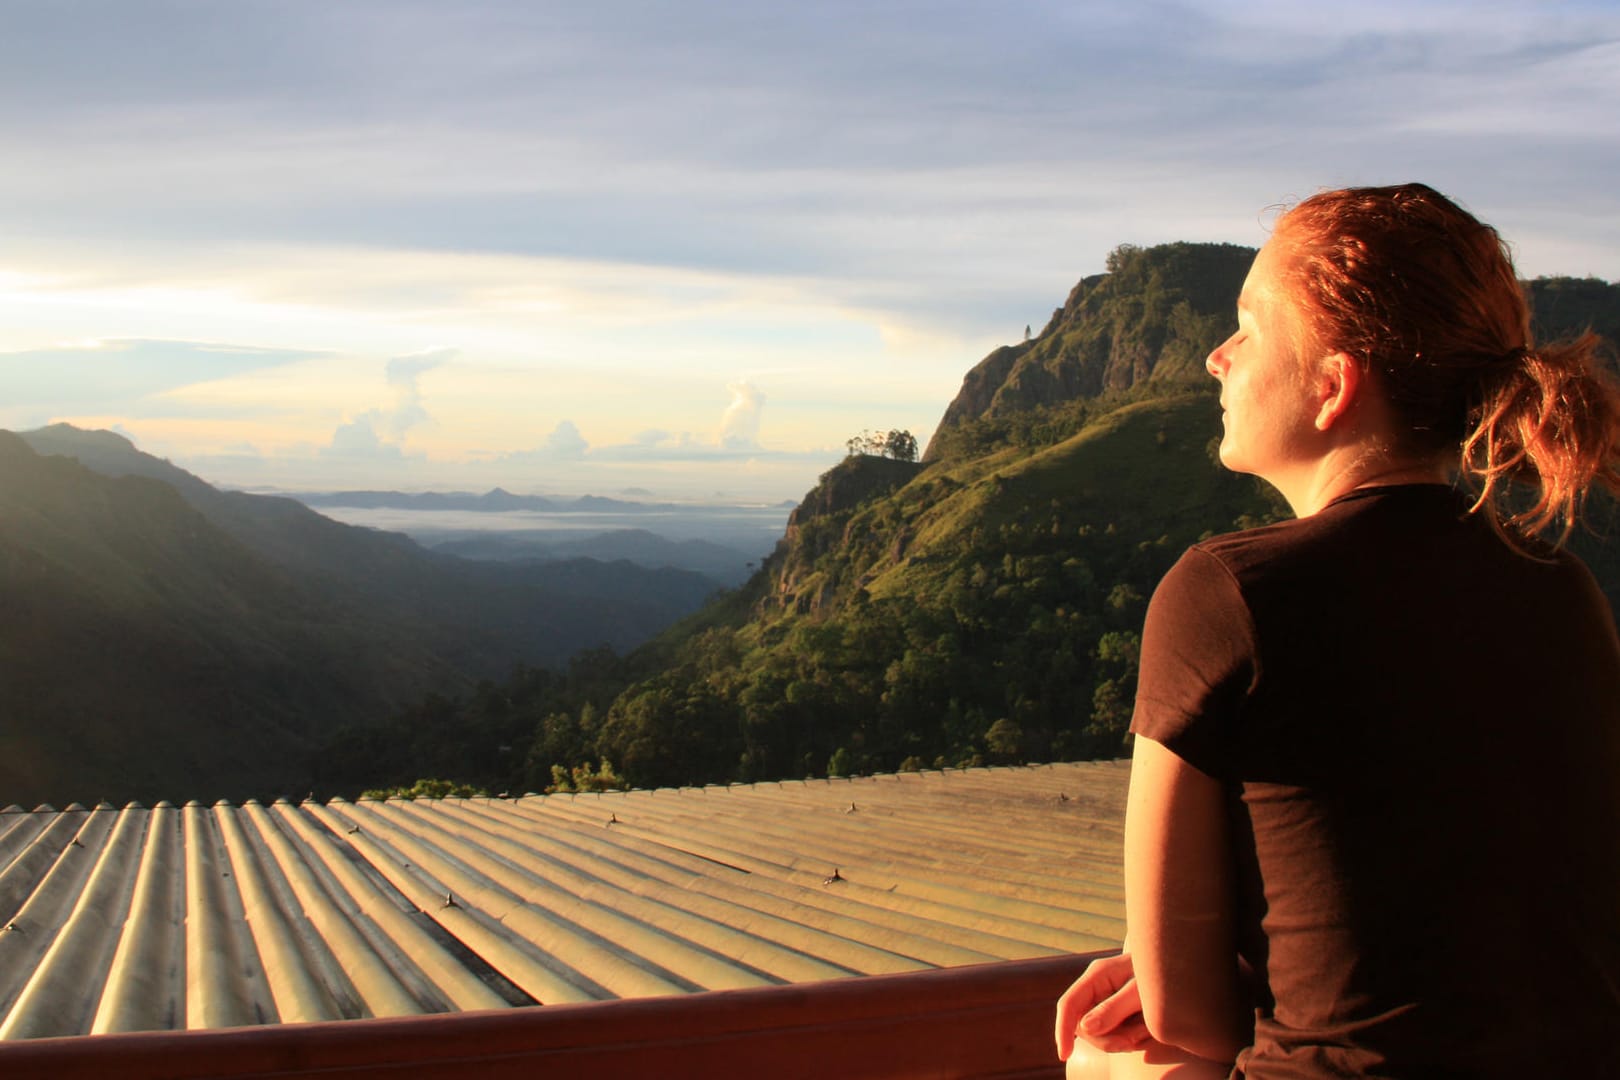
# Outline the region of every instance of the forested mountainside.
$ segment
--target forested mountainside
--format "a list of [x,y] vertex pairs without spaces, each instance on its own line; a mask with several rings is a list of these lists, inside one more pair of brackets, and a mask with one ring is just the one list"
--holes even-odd
[[430,692],[464,694],[480,679],[507,678],[519,664],[558,665],[580,650],[603,645],[626,650],[698,607],[716,586],[702,575],[581,559],[540,565],[480,563],[427,552],[402,536],[340,525],[291,500],[224,492],[135,448],[119,435],[57,426],[22,435],[0,434],[0,802],[182,799],[306,792],[314,779],[310,753],[338,727],[381,722]]
[[[623,660],[594,653],[565,673],[531,673],[462,702],[433,699],[382,730],[351,732],[324,757],[337,790],[441,775],[509,791],[619,783],[652,785],[834,774],[966,763],[1113,756],[1123,750],[1145,602],[1168,565],[1198,537],[1283,517],[1287,510],[1268,487],[1217,466],[1219,409],[1202,359],[1234,326],[1233,306],[1253,251],[1228,245],[1175,244],[1113,252],[1107,273],[1081,281],[1039,336],[994,352],[967,374],[921,464],[855,455],[825,474],[796,511],[776,552],[753,578]],[[1613,340],[1620,327],[1620,287],[1591,279],[1546,278],[1528,284],[1544,339],[1595,328]],[[1574,538],[1614,601],[1620,599],[1620,558],[1597,536]],[[1613,511],[1607,503],[1593,515],[1605,529]]]

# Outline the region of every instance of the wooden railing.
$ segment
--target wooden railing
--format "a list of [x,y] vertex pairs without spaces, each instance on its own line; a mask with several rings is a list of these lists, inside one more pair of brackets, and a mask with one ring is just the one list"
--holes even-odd
[[1091,957],[1068,956],[755,989],[495,1011],[179,1032],[171,1031],[30,1040],[0,1044],[0,1075],[68,1080],[117,1076],[122,1080],[320,1076],[322,1080],[544,1077],[689,1077],[857,1080],[922,1077],[1061,1078],[1052,1040],[1053,1005]]

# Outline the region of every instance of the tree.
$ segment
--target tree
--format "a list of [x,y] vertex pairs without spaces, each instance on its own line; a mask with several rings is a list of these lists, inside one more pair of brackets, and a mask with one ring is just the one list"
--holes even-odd
[[912,462],[916,461],[918,453],[917,439],[907,430],[890,430],[884,440],[884,455],[899,461]]
[[630,784],[616,773],[610,761],[604,756],[599,768],[593,769],[590,762],[567,769],[560,765],[552,765],[551,770],[552,782],[545,787],[546,793],[565,792],[593,792],[624,790],[629,788]]
[[985,737],[986,746],[996,761],[1007,762],[1015,761],[1019,759],[1023,734],[1019,725],[1013,719],[1001,718],[994,722],[987,731]]
[[488,793],[483,789],[467,784],[444,779],[430,778],[421,778],[411,785],[397,785],[389,788],[371,789],[362,792],[360,798],[364,800],[383,800],[394,797],[413,801],[417,798],[437,799],[487,797]]
[[885,434],[864,430],[846,441],[847,456],[853,457],[863,455],[888,457],[895,460],[912,462],[916,461],[918,453],[917,439],[908,431],[892,429]]

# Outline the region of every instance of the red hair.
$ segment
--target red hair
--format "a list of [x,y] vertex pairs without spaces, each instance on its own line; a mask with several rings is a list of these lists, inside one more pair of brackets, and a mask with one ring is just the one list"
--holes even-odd
[[[1284,214],[1277,227],[1290,255],[1290,285],[1303,306],[1308,332],[1317,345],[1343,351],[1372,372],[1406,430],[1407,452],[1457,451],[1460,471],[1478,491],[1473,509],[1531,535],[1556,522],[1561,543],[1578,519],[1588,491],[1595,483],[1620,492],[1620,390],[1600,355],[1603,340],[1589,332],[1573,340],[1539,346],[1533,341],[1529,308],[1506,247],[1495,230],[1424,184],[1324,191]],[[1535,501],[1515,511],[1509,504],[1514,484],[1527,486]]]

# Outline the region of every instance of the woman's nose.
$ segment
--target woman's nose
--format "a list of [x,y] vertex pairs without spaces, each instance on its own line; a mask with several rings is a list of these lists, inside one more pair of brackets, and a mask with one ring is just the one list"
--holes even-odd
[[1225,347],[1224,343],[1208,354],[1205,363],[1205,367],[1209,374],[1217,379],[1223,378],[1227,367],[1227,362],[1224,351]]

